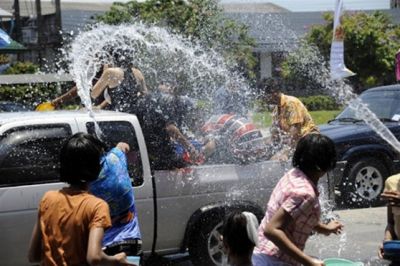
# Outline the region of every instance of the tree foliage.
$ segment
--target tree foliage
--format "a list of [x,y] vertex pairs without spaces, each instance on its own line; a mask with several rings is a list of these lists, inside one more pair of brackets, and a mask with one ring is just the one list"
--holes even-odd
[[[394,63],[395,65],[395,55],[400,47],[400,26],[392,23],[390,16],[381,12],[368,13],[362,12],[345,13],[342,18],[342,23],[345,33],[344,45],[345,49],[345,63],[348,68],[357,74],[356,76],[349,78],[348,82],[352,84],[356,91],[359,92],[369,87],[386,84],[391,84],[395,82]],[[318,47],[320,53],[327,63],[329,60],[333,29],[333,16],[330,12],[323,15],[325,21],[324,25],[313,26],[306,37],[306,42],[310,45],[314,45]],[[289,58],[290,64],[296,63]],[[288,69],[286,62],[286,69]]]
[[223,16],[222,10],[217,4],[217,0],[149,0],[144,2],[132,1],[125,3],[114,3],[109,11],[102,15],[97,17],[97,20],[104,23],[114,25],[136,21],[141,21],[150,25],[155,25],[169,28],[174,32],[199,42],[205,47],[214,49],[222,53],[228,62],[235,64],[237,61],[237,66],[251,78],[255,77],[253,70],[256,62],[252,52],[255,42],[253,38],[249,37],[247,27]]

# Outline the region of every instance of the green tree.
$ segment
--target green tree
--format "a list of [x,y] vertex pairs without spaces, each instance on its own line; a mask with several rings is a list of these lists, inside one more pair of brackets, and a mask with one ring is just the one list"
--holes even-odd
[[[372,86],[387,84],[391,84],[395,82],[394,66],[395,60],[395,54],[400,47],[400,26],[392,23],[390,16],[381,12],[368,13],[362,12],[345,13],[342,18],[342,23],[345,33],[344,45],[345,49],[345,63],[348,68],[357,74],[348,80],[358,92]],[[330,12],[323,15],[325,21],[324,25],[313,26],[305,38],[308,45],[314,45],[318,47],[320,53],[327,63],[329,59],[333,30],[333,16]],[[292,65],[297,64],[293,58],[289,58],[285,63],[286,75],[293,77],[296,73],[291,73],[290,69],[297,68]]]
[[231,65],[240,66],[240,70],[247,74],[251,78],[255,77],[253,70],[256,64],[256,60],[252,53],[255,42],[253,38],[249,37],[247,27],[223,16],[222,10],[217,4],[217,0],[149,0],[142,2],[132,1],[125,3],[114,3],[109,11],[97,17],[97,20],[104,23],[113,25],[135,21],[141,21],[148,24],[171,28],[176,33],[199,42],[205,47],[214,49],[222,53],[227,60]]

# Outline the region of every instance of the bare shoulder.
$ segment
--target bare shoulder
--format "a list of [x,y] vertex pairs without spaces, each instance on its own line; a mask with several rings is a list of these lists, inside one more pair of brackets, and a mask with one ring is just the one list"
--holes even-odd
[[143,74],[140,70],[136,68],[133,68],[131,69],[133,74],[134,74],[135,78],[137,78],[139,80],[143,80],[144,78]]
[[110,67],[112,68],[108,68],[104,70],[104,73],[107,74],[111,74],[118,75],[123,74],[123,70],[121,68],[117,67]]

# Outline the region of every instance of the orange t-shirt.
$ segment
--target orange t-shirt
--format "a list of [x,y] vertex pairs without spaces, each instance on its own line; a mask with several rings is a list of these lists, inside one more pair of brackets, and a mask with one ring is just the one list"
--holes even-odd
[[58,191],[50,191],[45,193],[40,203],[39,210],[39,217],[43,246],[42,265],[53,265],[57,266],[78,265],[87,265],[86,257],[88,244],[89,232],[92,227],[101,227],[105,229],[111,226],[111,222],[108,205],[105,201],[90,194],[86,191],[78,191],[68,188],[64,188]]

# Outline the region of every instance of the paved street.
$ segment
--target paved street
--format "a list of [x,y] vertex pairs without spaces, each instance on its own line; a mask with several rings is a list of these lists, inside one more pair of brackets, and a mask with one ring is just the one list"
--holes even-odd
[[383,234],[386,223],[386,207],[378,207],[380,208],[357,209],[351,210],[335,211],[335,213],[339,215],[340,219],[345,226],[344,233],[340,236],[333,235],[328,237],[319,235],[311,237],[308,242],[306,249],[306,253],[322,258],[335,257],[339,257],[357,261],[361,261],[365,263],[365,265],[389,265],[383,261],[378,260],[377,253],[378,247],[383,238]]
[[[313,236],[309,239],[306,249],[307,254],[322,258],[340,257],[356,261],[360,261],[364,262],[365,266],[369,266],[388,265],[388,263],[377,258],[377,250],[380,242],[383,238],[383,233],[386,223],[386,207],[380,207],[378,208],[359,209],[335,211],[335,214],[339,215],[340,219],[345,226],[344,233],[340,236],[333,235],[328,237],[319,235]],[[173,265],[186,266],[192,265],[188,259],[178,262]],[[185,258],[181,256],[180,259]],[[179,258],[178,256],[174,258]]]

